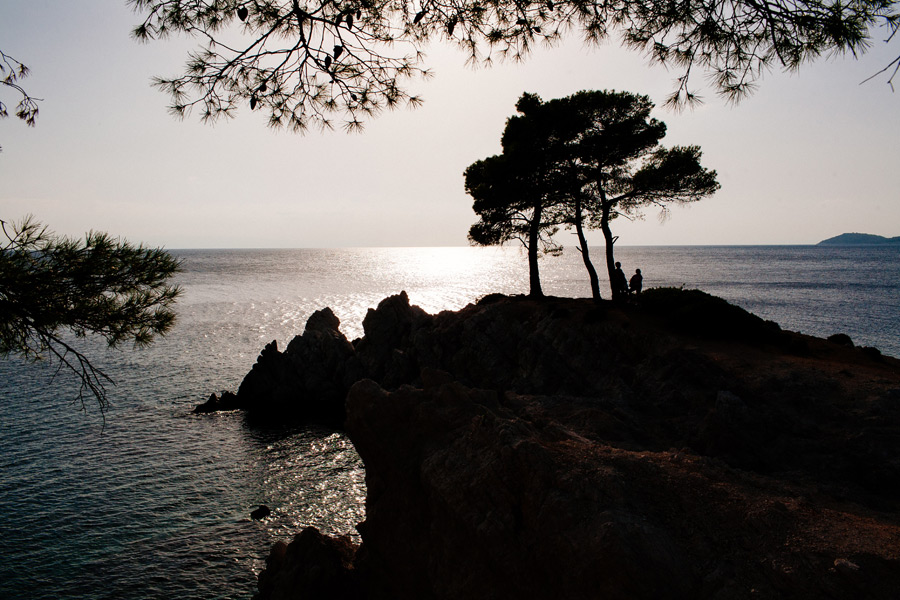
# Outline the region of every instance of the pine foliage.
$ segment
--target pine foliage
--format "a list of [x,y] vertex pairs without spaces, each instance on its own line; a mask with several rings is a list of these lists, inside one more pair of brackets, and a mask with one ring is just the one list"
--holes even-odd
[[182,117],[196,107],[204,121],[232,115],[241,104],[267,113],[270,125],[304,131],[312,124],[332,128],[334,115],[343,113],[347,130],[360,130],[364,118],[385,109],[421,101],[404,89],[409,79],[430,74],[423,66],[423,50],[429,43],[445,41],[463,48],[472,63],[489,64],[498,59],[523,60],[536,44],[552,45],[569,35],[579,35],[592,44],[614,39],[645,54],[649,61],[679,70],[668,104],[679,106],[701,101],[692,79],[695,66],[708,75],[715,91],[730,100],[738,100],[752,91],[765,71],[774,67],[792,70],[823,54],[848,53],[855,55],[866,50],[876,28],[890,41],[900,24],[896,0],[690,0],[254,0],[128,0],[144,19],[132,32],[137,39],[147,41],[185,33],[203,43],[189,58],[182,76],[158,79],[156,84],[170,95],[172,112]]
[[89,335],[101,337],[110,348],[130,343],[137,347],[145,346],[171,329],[176,319],[172,307],[181,290],[168,281],[179,269],[179,261],[161,249],[149,248],[114,239],[103,233],[89,232],[82,241],[56,236],[30,217],[18,224],[0,221],[4,239],[0,245],[0,355],[20,355],[31,360],[48,359],[58,361],[59,367],[70,369],[80,379],[79,400],[84,408],[85,393],[95,396],[102,410],[108,405],[105,384],[112,380],[73,345],[72,338],[83,338]]
[[[23,121],[29,126],[34,126],[39,112],[39,108],[37,102],[41,100],[32,96],[20,85],[20,80],[26,78],[30,73],[29,68],[11,56],[0,50],[0,87],[11,90],[19,97],[14,113],[17,118]],[[5,118],[9,116],[9,109],[0,96],[0,118]]]

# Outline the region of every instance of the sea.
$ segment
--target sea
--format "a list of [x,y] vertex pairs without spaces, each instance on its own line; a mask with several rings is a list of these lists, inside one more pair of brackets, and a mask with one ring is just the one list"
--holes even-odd
[[[283,349],[315,310],[329,306],[340,319],[342,331],[351,340],[362,335],[362,318],[384,297],[406,290],[412,303],[432,313],[462,307],[489,293],[522,294],[528,291],[526,256],[518,248],[411,248],[173,251],[184,263],[176,282],[183,288],[175,329],[148,348],[108,350],[92,339],[74,340],[116,383],[108,389],[111,406],[103,415],[89,397],[83,406],[76,398],[78,387],[72,376],[51,362],[27,363],[15,357],[0,360],[0,599],[248,599],[256,591],[256,577],[272,544],[312,525],[329,534],[356,535],[355,525],[364,519],[365,471],[349,439],[339,432],[312,427],[251,427],[238,412],[199,416],[190,412],[213,392],[236,389],[265,344],[275,339]],[[885,355],[900,356],[900,247],[707,246],[701,247],[617,247],[617,258],[628,275],[641,268],[645,288],[665,286],[695,288],[720,296],[788,329],[818,336],[846,333],[859,345],[878,347]],[[591,295],[579,252],[570,249],[561,256],[541,259],[543,289],[547,295],[584,297]],[[249,513],[263,503],[273,514],[260,522],[250,518]],[[602,273],[602,248],[591,250]]]

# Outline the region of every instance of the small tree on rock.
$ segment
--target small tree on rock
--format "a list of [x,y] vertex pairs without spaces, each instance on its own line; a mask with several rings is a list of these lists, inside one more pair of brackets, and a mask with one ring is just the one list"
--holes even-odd
[[666,130],[665,124],[649,116],[653,105],[646,96],[610,91],[582,91],[567,97],[544,102],[536,95],[525,93],[516,105],[520,114],[509,119],[503,135],[503,154],[473,164],[466,172],[466,191],[475,198],[473,207],[480,220],[470,229],[470,238],[477,243],[492,244],[520,238],[528,248],[532,295],[541,295],[536,258],[539,244],[558,250],[551,237],[561,224],[575,227],[584,263],[589,273],[593,298],[600,299],[599,281],[588,252],[585,228],[601,228],[605,239],[607,268],[614,297],[619,293],[614,283],[614,241],[609,221],[620,215],[634,217],[650,204],[666,209],[670,203],[694,202],[718,190],[715,173],[700,166],[700,149],[694,146],[666,149],[658,145]]
[[[615,268],[614,247],[615,240],[609,223],[618,216],[636,217],[648,206],[657,206],[665,212],[670,205],[694,202],[710,195],[719,189],[715,172],[700,165],[701,152],[698,146],[674,147],[668,150],[658,144],[666,132],[665,124],[649,116],[654,104],[647,97],[626,92],[602,91],[579,92],[567,99],[589,115],[588,124],[575,143],[579,172],[588,194],[589,227],[601,229],[604,237],[607,269],[614,296],[617,288],[613,282]],[[573,219],[577,227],[582,215],[576,213]]]
[[469,238],[473,243],[484,245],[502,244],[512,240],[519,240],[527,249],[529,266],[529,295],[539,297],[543,295],[540,282],[538,260],[540,253],[559,253],[561,249],[551,237],[565,220],[562,209],[561,172],[552,170],[553,164],[546,159],[544,137],[552,132],[552,123],[539,119],[540,98],[530,94],[523,94],[516,106],[520,114],[508,118],[502,139],[503,153],[471,164],[465,171],[466,192],[474,198],[473,209],[480,220],[470,227]]

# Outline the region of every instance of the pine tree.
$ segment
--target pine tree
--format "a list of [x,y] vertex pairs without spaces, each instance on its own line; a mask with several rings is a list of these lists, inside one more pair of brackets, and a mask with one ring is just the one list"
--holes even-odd
[[479,244],[499,244],[518,238],[529,249],[530,295],[541,296],[537,259],[538,246],[559,250],[551,238],[561,224],[575,227],[594,298],[600,299],[599,281],[588,252],[584,228],[601,228],[605,239],[607,268],[614,299],[620,294],[615,279],[614,237],[609,223],[618,216],[635,217],[650,205],[666,210],[670,204],[694,202],[714,193],[718,188],[716,173],[701,166],[699,146],[665,148],[658,144],[666,132],[665,124],[649,116],[654,104],[646,97],[625,92],[603,91],[582,91],[567,97],[544,102],[537,95],[524,93],[516,105],[519,114],[508,119],[502,140],[503,154],[476,162],[465,171],[466,191],[474,198],[473,209],[480,218],[470,229],[469,240]]
[[75,347],[73,340],[91,335],[101,337],[110,348],[129,342],[138,347],[145,346],[171,329],[176,318],[171,307],[180,293],[179,287],[168,282],[179,269],[179,261],[163,250],[136,246],[103,233],[89,232],[82,241],[56,236],[30,217],[17,224],[0,221],[4,239],[0,248],[0,356],[18,355],[31,360],[49,359],[72,371],[80,380],[79,399],[83,409],[85,393],[95,396],[102,411],[109,405],[105,386],[111,379]]

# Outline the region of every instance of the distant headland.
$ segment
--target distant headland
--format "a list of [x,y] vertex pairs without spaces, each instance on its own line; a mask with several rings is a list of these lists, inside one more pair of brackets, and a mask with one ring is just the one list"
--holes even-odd
[[889,238],[879,235],[859,233],[844,233],[837,236],[821,241],[816,245],[900,245],[900,236]]

